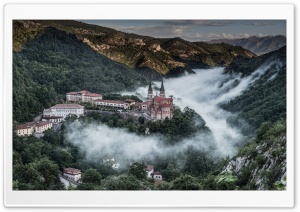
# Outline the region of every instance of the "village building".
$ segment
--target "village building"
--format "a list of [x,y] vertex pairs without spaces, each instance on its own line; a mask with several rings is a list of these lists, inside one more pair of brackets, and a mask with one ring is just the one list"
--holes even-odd
[[52,116],[50,117],[44,117],[43,116],[42,121],[48,121],[54,123],[61,123],[59,122],[63,121],[64,117],[60,116]]
[[137,101],[135,100],[130,99],[127,99],[123,101],[131,105],[135,104]]
[[148,178],[152,178],[152,174],[154,173],[154,166],[148,165],[147,164],[146,170],[147,176]]
[[101,100],[103,95],[102,94],[92,93],[86,90],[81,90],[83,91],[73,92],[66,93],[66,101],[69,102],[89,102],[93,103],[94,101],[99,99]]
[[112,168],[115,170],[119,169],[120,168],[120,164],[116,161],[114,157],[110,156],[104,156],[102,160],[103,160],[103,164]]
[[147,165],[146,170],[147,178],[154,179],[156,181],[160,181],[162,180],[162,176],[160,172],[158,171],[154,171],[154,166],[150,165]]
[[53,106],[48,109],[44,109],[43,114],[43,119],[48,119],[51,117],[56,117],[57,119],[55,120],[61,120],[61,118],[57,118],[58,117],[63,117],[63,120],[67,115],[71,114],[79,116],[84,115],[84,106],[83,106],[76,104],[58,104],[54,106]]
[[163,81],[162,81],[161,85],[160,92],[159,96],[155,95],[154,97],[153,92],[152,86],[150,81],[148,90],[147,105],[147,112],[149,116],[153,119],[158,120],[163,120],[166,118],[172,118],[174,109],[173,100],[172,98],[167,98],[165,94],[165,91]]
[[66,179],[76,182],[80,182],[81,178],[81,170],[73,168],[64,168],[63,175]]
[[29,135],[31,135],[35,133],[42,133],[47,130],[53,127],[52,122],[46,121],[37,121],[35,122],[28,122],[24,124],[18,125],[17,127],[16,134],[20,136]]
[[95,100],[94,103],[96,106],[101,107],[111,107],[123,109],[128,109],[130,107],[130,103],[124,102],[126,101],[116,100]]
[[159,171],[155,171],[157,172],[152,173],[152,178],[155,180],[162,180],[162,176],[160,172]]

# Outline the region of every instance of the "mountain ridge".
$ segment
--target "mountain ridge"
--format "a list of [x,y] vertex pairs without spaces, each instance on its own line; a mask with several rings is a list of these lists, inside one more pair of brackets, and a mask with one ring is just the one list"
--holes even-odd
[[252,36],[248,38],[230,39],[219,39],[208,41],[208,43],[215,43],[213,44],[220,43],[225,43],[237,46],[242,46],[242,47],[251,51],[258,55],[262,55],[281,48],[282,47],[286,45],[286,37],[282,35],[277,35],[273,36],[263,36],[265,37]]
[[43,33],[46,27],[54,27],[58,29],[75,35],[83,42],[99,53],[113,60],[124,64],[131,68],[141,71],[147,78],[149,74],[157,78],[161,76],[177,76],[186,73],[194,73],[192,68],[198,67],[199,68],[213,66],[228,66],[236,56],[240,56],[248,58],[257,56],[250,51],[239,47],[226,44],[208,44],[200,42],[196,43],[186,41],[180,38],[155,38],[126,33],[105,27],[87,24],[76,21],[67,21],[45,20],[41,21],[36,20],[32,21],[14,21],[14,37],[14,51],[20,51],[24,43],[38,36]]

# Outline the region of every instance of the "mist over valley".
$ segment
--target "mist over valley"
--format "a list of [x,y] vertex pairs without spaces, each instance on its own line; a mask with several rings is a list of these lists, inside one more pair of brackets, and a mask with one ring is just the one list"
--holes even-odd
[[[14,32],[13,83],[13,112],[14,134],[13,138],[14,190],[215,190],[285,190],[286,180],[286,73],[286,48],[280,40],[266,36],[264,48],[257,49],[266,53],[259,56],[244,47],[221,43],[191,42],[178,37],[170,38],[157,38],[122,32],[114,29],[73,21],[35,21],[17,21],[13,22]],[[251,39],[251,46],[257,46],[261,39]],[[60,182],[71,182],[70,186]],[[59,110],[65,111],[57,116]]]

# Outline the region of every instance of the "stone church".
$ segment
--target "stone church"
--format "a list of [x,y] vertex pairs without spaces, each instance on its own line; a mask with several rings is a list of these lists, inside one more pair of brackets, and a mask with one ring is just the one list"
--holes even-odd
[[173,100],[172,98],[166,98],[164,86],[163,81],[162,81],[161,85],[160,92],[159,96],[155,95],[154,97],[151,82],[149,84],[147,102],[147,111],[149,115],[152,119],[161,120],[163,120],[168,117],[170,120],[172,117],[174,109]]

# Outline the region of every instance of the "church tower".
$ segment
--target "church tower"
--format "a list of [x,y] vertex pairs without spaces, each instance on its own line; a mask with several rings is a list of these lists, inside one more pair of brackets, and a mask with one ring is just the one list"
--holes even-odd
[[163,80],[162,81],[160,91],[160,97],[165,98],[166,96],[165,95],[165,91],[164,87]]
[[149,107],[153,98],[153,91],[151,83],[151,81],[150,81],[148,90],[148,94],[147,99],[148,105]]

